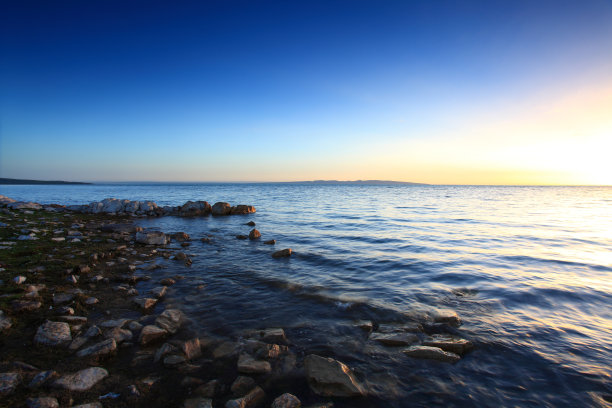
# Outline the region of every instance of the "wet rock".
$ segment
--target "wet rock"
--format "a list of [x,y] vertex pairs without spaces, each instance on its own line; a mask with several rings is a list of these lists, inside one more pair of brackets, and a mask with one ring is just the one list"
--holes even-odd
[[98,402],[92,402],[94,403],[89,403],[83,404],[76,406],[72,406],[72,408],[103,408],[102,404]]
[[4,396],[12,394],[21,382],[21,376],[16,372],[9,372],[5,373],[0,373],[0,396]]
[[230,212],[231,215],[242,215],[249,214],[257,212],[256,211],[254,207],[250,205],[238,205],[231,207]]
[[473,345],[471,341],[461,338],[449,335],[436,334],[422,342],[424,346],[437,347],[445,351],[451,352],[456,354],[461,355],[473,348]]
[[263,242],[264,244],[269,245],[274,245],[276,244],[276,240],[272,239],[271,240],[267,240]]
[[67,315],[63,316],[58,316],[57,319],[66,322],[70,324],[86,324],[88,320],[87,317],[82,316],[78,316]]
[[231,207],[229,203],[225,202],[218,202],[213,205],[211,209],[212,215],[218,216],[222,216],[229,215],[231,211]]
[[11,319],[10,318],[5,316],[3,311],[1,309],[0,311],[0,331],[2,331],[10,329],[12,325]]
[[139,342],[141,345],[145,345],[161,339],[166,336],[168,332],[162,328],[154,325],[146,325],[141,331],[139,338]]
[[262,374],[271,372],[271,367],[270,363],[266,361],[256,360],[251,356],[247,354],[240,354],[237,365],[238,372],[250,374]]
[[100,227],[100,230],[104,232],[125,233],[129,233],[129,234],[138,232],[143,230],[143,228],[130,223],[119,223],[115,224],[107,224]]
[[58,376],[57,372],[53,370],[46,370],[48,371],[43,371],[36,374],[27,387],[32,388],[36,388],[44,385],[50,381]]
[[165,286],[171,286],[175,284],[176,283],[174,279],[170,278],[165,278],[161,280],[160,281],[159,283]]
[[301,401],[295,396],[289,393],[285,393],[275,399],[272,404],[271,408],[301,408]]
[[107,320],[100,323],[99,324],[100,327],[107,328],[122,327],[126,324],[132,320],[129,319],[115,319],[111,320]]
[[167,287],[165,286],[159,286],[161,287],[157,287],[150,290],[150,292],[155,298],[160,299],[165,296],[167,289]]
[[200,343],[199,338],[195,338],[190,340],[186,341],[181,344],[181,348],[183,352],[188,360],[195,359],[201,356],[201,347]]
[[74,268],[74,273],[78,275],[87,274],[91,272],[91,270],[89,266],[87,265],[79,265]]
[[87,337],[83,336],[80,336],[76,338],[70,343],[69,348],[71,350],[76,350],[80,348],[85,344],[86,344],[89,339]]
[[[207,382],[206,384],[201,385],[194,390],[194,394],[204,397],[213,398],[218,396],[223,393],[223,385],[220,381],[215,379]],[[245,395],[241,394],[240,396]],[[254,381],[253,384],[254,387]]]
[[187,233],[183,232],[177,232],[169,235],[171,239],[181,242],[190,241],[191,239],[189,235]]
[[265,328],[267,329],[247,331],[246,335],[251,338],[268,343],[277,343],[286,344],[287,340],[283,328]]
[[444,351],[441,348],[428,346],[412,346],[402,351],[403,353],[409,356],[414,358],[427,359],[431,359],[444,362],[448,362],[453,363],[460,360],[460,356],[454,353]]
[[243,397],[238,399],[232,400],[227,401],[225,408],[251,408],[256,406],[262,403],[265,398],[265,393],[261,387],[257,386],[247,394]]
[[194,201],[189,201],[184,204],[178,208],[178,212],[180,216],[202,216],[210,214],[212,209],[210,204],[205,201],[200,201],[192,202]]
[[250,231],[249,235],[249,239],[251,240],[255,240],[260,238],[261,237],[261,233],[256,229],[254,229]]
[[72,374],[66,375],[62,377],[54,382],[55,386],[73,391],[86,391],[88,390],[108,375],[108,371],[100,367],[91,367]]
[[155,324],[168,332],[172,334],[176,333],[182,325],[183,321],[183,315],[181,311],[177,309],[167,309],[155,320]]
[[149,298],[136,298],[132,300],[134,303],[144,310],[150,309],[152,307],[156,304],[158,300],[157,299]]
[[92,326],[85,332],[84,336],[88,338],[96,337],[102,333],[100,329],[96,326],[94,326],[96,325]]
[[43,304],[39,301],[14,300],[11,304],[13,311],[17,313],[24,312],[30,312],[39,309],[42,305]]
[[389,346],[404,346],[416,343],[420,340],[417,335],[410,333],[374,333],[370,336],[370,340],[376,341],[384,345]]
[[461,320],[455,311],[449,310],[438,310],[433,312],[432,316],[435,323],[445,323],[450,325],[454,327],[457,327],[461,325]]
[[[199,378],[194,377],[190,376],[185,376],[181,382],[181,386],[184,387],[189,387],[189,388],[202,385],[203,381]],[[205,395],[201,395],[199,396],[203,396]]]
[[131,397],[138,397],[141,395],[137,387],[135,387],[137,386],[132,384],[127,387],[127,395]]
[[164,358],[163,362],[165,366],[170,367],[174,367],[178,365],[182,364],[186,362],[186,360],[184,356],[176,355],[169,355]]
[[291,248],[286,248],[272,253],[272,257],[275,258],[277,258],[288,257],[292,255],[292,251]]
[[366,394],[364,389],[354,376],[352,372],[347,366],[340,362],[331,358],[327,358],[312,354],[305,357],[304,364],[309,385],[313,392],[321,396],[340,397],[362,396]]
[[245,376],[238,376],[234,381],[231,386],[230,390],[232,394],[237,397],[241,397],[245,395],[252,389],[256,386],[256,382],[253,378]]
[[136,242],[143,244],[152,245],[165,245],[169,243],[169,239],[163,232],[157,231],[141,231],[136,233]]
[[93,297],[89,297],[83,302],[87,305],[91,306],[96,304],[100,302],[99,301],[97,298]]
[[212,242],[212,240],[211,239],[207,237],[204,237],[200,239],[201,242],[207,244],[211,244]]
[[95,344],[78,352],[77,355],[79,357],[88,357],[101,356],[108,355],[115,352],[117,348],[117,344],[115,339],[111,338]]
[[184,401],[184,408],[212,408],[212,401],[211,399],[203,398],[192,398]]
[[237,237],[236,238],[240,240],[244,240],[248,239],[248,236],[240,234],[235,236]]
[[175,259],[178,260],[185,260],[189,257],[183,252],[177,252],[175,255]]
[[254,221],[250,221],[245,224],[245,225],[253,227],[257,224]]
[[143,325],[135,321],[133,321],[129,323],[128,327],[132,332],[136,332],[141,330],[143,327]]
[[132,340],[133,335],[131,331],[126,329],[122,329],[117,327],[108,331],[104,336],[108,339],[113,339],[115,340],[117,344],[119,344],[125,341],[129,341]]
[[61,293],[57,294],[53,294],[53,301],[54,305],[59,305],[70,302],[74,299],[74,295],[66,293]]
[[161,358],[170,353],[174,352],[178,349],[172,345],[168,343],[164,343],[156,352],[154,358],[154,362],[158,363],[161,359]]
[[373,331],[374,326],[371,320],[360,320],[355,323],[355,326],[369,333]]
[[39,327],[35,336],[34,341],[35,343],[48,346],[67,346],[72,340],[69,323],[61,322],[46,321],[44,324]]
[[28,408],[59,408],[59,404],[57,399],[52,397],[42,397],[38,398],[29,398],[25,401]]
[[238,352],[239,348],[236,343],[228,342],[223,342],[218,346],[214,349],[212,354],[214,359],[222,359],[231,357],[235,356]]

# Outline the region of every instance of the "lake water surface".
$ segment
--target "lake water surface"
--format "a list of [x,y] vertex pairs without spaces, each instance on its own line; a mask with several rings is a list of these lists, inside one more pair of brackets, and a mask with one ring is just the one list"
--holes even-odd
[[[179,205],[190,199],[255,205],[257,213],[247,216],[187,218],[166,217],[137,220],[140,225],[169,232],[184,231],[192,236],[193,265],[190,269],[171,263],[154,273],[160,277],[179,273],[189,278],[174,285],[166,304],[176,304],[188,314],[196,331],[235,338],[244,328],[283,327],[299,352],[332,355],[352,367],[373,394],[365,401],[337,402],[336,406],[578,406],[610,406],[612,389],[612,187],[375,186],[278,184],[146,184],[136,185],[98,184],[79,186],[0,186],[0,193],[15,199],[44,203],[81,204],[110,197],[134,200],[152,200],[161,205]],[[354,327],[355,320],[368,319],[378,324],[399,324],[414,321],[427,322],[434,309],[454,309],[464,321],[457,333],[473,341],[476,348],[455,365],[408,358],[395,348],[387,348],[368,342],[366,333]],[[236,240],[235,234],[249,234],[248,220],[255,221],[263,239],[277,239],[276,248],[257,242]],[[296,253],[289,259],[272,259],[269,253],[290,246]],[[213,243],[206,245],[197,239],[210,235]],[[196,290],[197,283],[207,285],[203,291]]]

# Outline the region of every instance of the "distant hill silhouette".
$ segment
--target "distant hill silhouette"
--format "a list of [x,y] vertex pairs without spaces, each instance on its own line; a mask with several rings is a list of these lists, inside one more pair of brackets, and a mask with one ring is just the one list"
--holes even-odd
[[42,185],[65,184],[79,184],[77,185],[92,184],[90,183],[80,182],[58,181],[33,180],[22,179],[0,178],[0,185]]
[[297,184],[338,184],[342,185],[346,184],[355,185],[426,185],[428,184],[420,183],[408,182],[385,180],[358,180],[350,181],[328,180],[312,180],[314,181],[309,181],[291,182]]

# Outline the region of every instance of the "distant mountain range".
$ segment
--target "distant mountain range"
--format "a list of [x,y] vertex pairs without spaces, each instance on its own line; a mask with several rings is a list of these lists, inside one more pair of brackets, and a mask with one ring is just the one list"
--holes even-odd
[[77,185],[92,184],[90,183],[79,182],[57,181],[32,180],[22,179],[0,178],[0,185],[46,185],[69,184],[79,184]]

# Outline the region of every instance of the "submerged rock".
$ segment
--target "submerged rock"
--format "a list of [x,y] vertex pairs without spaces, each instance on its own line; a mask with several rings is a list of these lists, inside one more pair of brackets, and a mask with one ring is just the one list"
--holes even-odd
[[426,346],[437,347],[445,351],[451,352],[456,354],[461,355],[473,348],[473,345],[471,341],[461,338],[449,335],[439,334],[434,334],[422,343]]
[[0,373],[0,396],[8,395],[14,392],[17,387],[21,382],[21,376],[16,372],[8,372],[6,373]]
[[402,351],[403,353],[411,357],[416,358],[427,359],[431,359],[444,362],[449,362],[453,363],[460,360],[460,356],[454,353],[444,351],[441,348],[428,346],[412,346]]
[[250,377],[244,376],[238,376],[234,381],[231,386],[230,390],[233,395],[237,397],[242,397],[252,389],[255,387],[256,383],[254,379]]
[[352,372],[347,366],[340,362],[331,358],[327,358],[312,354],[305,357],[304,364],[309,385],[313,392],[322,396],[341,397],[364,396],[366,392],[354,376]]
[[108,371],[100,367],[91,367],[72,374],[66,375],[62,377],[54,382],[55,386],[73,391],[84,391],[88,390],[108,375]]
[[225,408],[249,408],[254,407],[262,403],[265,398],[265,393],[261,387],[257,386],[247,394],[243,397],[238,399],[232,400],[227,401]]
[[294,395],[289,393],[285,393],[275,399],[272,404],[271,408],[301,408],[301,401]]
[[139,338],[140,345],[145,345],[155,341],[159,340],[164,337],[165,337],[168,332],[162,328],[155,325],[147,325],[142,328]]
[[267,240],[263,242],[266,245],[274,245],[276,244],[276,240],[272,239],[271,240]]
[[46,321],[43,325],[39,326],[34,339],[34,343],[50,346],[67,346],[72,340],[69,323],[61,322]]
[[291,248],[286,248],[272,253],[272,257],[275,258],[277,258],[288,257],[292,255],[292,251]]
[[167,309],[155,320],[155,324],[168,332],[172,334],[176,333],[181,326],[183,322],[183,314],[180,310],[176,309]]
[[416,343],[419,339],[417,335],[410,333],[373,333],[370,337],[370,339],[378,342],[384,345],[391,346],[404,346]]
[[455,327],[461,326],[461,320],[456,312],[451,310],[437,310],[433,312],[432,316],[435,323],[445,323]]
[[59,408],[59,404],[57,399],[52,397],[42,397],[38,398],[29,398],[25,401],[28,408]]
[[157,231],[141,231],[136,233],[136,242],[149,245],[165,245],[169,243],[169,238],[163,232]]
[[269,362],[260,360],[256,360],[251,356],[247,354],[241,354],[238,360],[237,366],[238,372],[250,374],[260,374],[267,373],[271,372],[271,366]]

